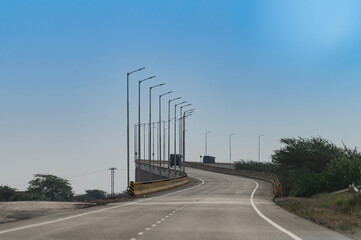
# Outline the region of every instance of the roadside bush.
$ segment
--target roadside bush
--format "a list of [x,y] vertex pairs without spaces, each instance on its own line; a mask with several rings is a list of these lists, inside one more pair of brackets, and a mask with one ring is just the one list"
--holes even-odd
[[315,194],[326,191],[329,192],[335,191],[346,188],[352,183],[356,185],[360,184],[361,176],[361,158],[356,155],[352,155],[346,154],[339,158],[332,160],[325,168],[322,173],[308,173],[303,175],[297,179],[294,185],[294,195],[302,197],[309,197]]
[[104,191],[96,189],[91,189],[93,190],[85,190],[86,193],[82,195],[75,196],[74,199],[76,201],[87,201],[98,200],[107,198],[107,193]]
[[276,173],[277,171],[277,167],[274,163],[270,162],[258,162],[250,160],[250,161],[241,160],[237,162],[235,162],[235,169],[240,170],[245,170],[263,172],[272,173]]
[[6,186],[0,186],[0,201],[12,201],[14,198],[16,194],[16,189],[10,187],[5,185]]
[[310,197],[315,194],[322,192],[326,190],[326,184],[325,177],[323,173],[307,173],[299,177],[295,183],[295,189],[294,195],[298,197]]
[[33,198],[32,194],[26,191],[24,192],[17,192],[15,198],[14,196],[14,201],[32,201],[33,199]]
[[352,183],[356,185],[360,184],[361,176],[361,158],[353,156],[350,157],[346,155],[340,158],[335,159],[329,163],[324,172],[326,176],[327,186],[327,191],[334,191],[346,188]]

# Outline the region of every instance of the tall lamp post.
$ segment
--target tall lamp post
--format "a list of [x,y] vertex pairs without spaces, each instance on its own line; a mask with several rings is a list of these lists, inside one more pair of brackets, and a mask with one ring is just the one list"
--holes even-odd
[[168,101],[168,179],[170,176],[170,105],[172,101],[175,101],[181,99],[181,97],[177,97],[179,98],[175,98]]
[[137,151],[138,153],[137,146],[138,148],[137,143],[137,124],[134,124],[134,162],[136,162],[137,156]]
[[183,154],[182,151],[183,150],[182,146],[183,142],[182,139],[183,135],[182,132],[182,128],[183,120],[182,122],[183,116],[182,111],[183,113],[183,108],[193,105],[190,103],[186,105],[180,107],[180,111],[179,126],[179,151],[181,155]]
[[129,132],[129,76],[134,73],[145,69],[145,67],[141,68],[140,68],[131,72],[128,72],[127,75],[127,187],[129,188],[130,181],[129,174],[129,164],[130,152],[130,148],[129,137],[130,139]]
[[[141,83],[145,81],[149,80],[153,78],[155,78],[155,76],[150,76],[152,77],[149,77],[139,81],[138,84],[138,155],[137,153],[138,159],[138,169],[140,169],[141,150],[141,126],[140,121],[141,107],[140,102],[141,90]],[[138,176],[138,179],[140,179],[140,176]],[[145,152],[145,149],[144,150]]]
[[[158,142],[159,146],[158,150],[159,152],[159,159],[158,159],[160,162],[160,169],[162,166],[162,160],[161,147],[162,149],[161,145],[162,141],[161,134],[161,121],[162,123],[161,116],[161,98],[166,95],[173,93],[173,91],[168,91],[170,92],[167,92],[163,94],[159,95],[159,113],[158,134],[159,138]],[[160,177],[162,177],[162,173],[160,173]],[[165,141],[165,139],[162,140]]]
[[151,113],[151,93],[153,88],[159,87],[165,85],[165,83],[160,83],[162,84],[155,85],[150,87],[149,90],[149,121],[148,142],[148,146],[149,152],[148,152],[149,170],[149,181],[151,181],[151,151],[152,153],[151,146]]
[[185,172],[185,133],[186,131],[185,126],[186,122],[185,121],[186,117],[187,117],[191,116],[194,110],[195,109],[190,109],[192,110],[185,111],[183,115],[184,116],[180,118],[184,121],[183,122],[182,127],[183,125],[182,133],[183,137],[182,135],[182,143],[183,141],[182,145],[183,161],[182,168],[183,166],[183,172]]
[[146,143],[145,138],[146,140],[145,136],[146,128],[145,128],[147,124],[145,123],[141,125],[143,125],[143,145],[144,145],[143,149],[144,151],[143,156],[143,160],[147,159],[146,158],[145,155],[146,149],[145,151],[146,147]]
[[230,151],[230,157],[229,155],[230,161],[231,164],[232,150],[232,144],[231,139],[232,141],[232,136],[236,134],[235,133],[231,133],[229,136]]
[[178,105],[180,105],[185,103],[188,101],[183,101],[183,102],[176,104],[175,103],[174,118],[174,170],[176,170],[176,153],[177,155],[176,150],[176,124],[177,120],[176,113],[177,111],[176,110]]
[[207,156],[207,136],[210,132],[211,134],[211,131],[207,131],[205,134],[205,156]]
[[165,160],[166,152],[166,143],[165,145],[166,140],[165,142],[166,136],[165,138],[166,127],[165,127],[166,125],[166,121],[163,120],[162,122],[163,124],[163,157]]
[[155,153],[154,148],[155,142],[154,137],[155,139],[155,126],[156,122],[153,122],[152,125],[153,125],[152,130],[153,130],[152,133],[153,140],[152,141],[152,159],[154,163],[155,157]]
[[260,153],[261,149],[260,151],[261,145],[261,137],[265,135],[262,134],[258,136],[258,160],[260,163]]

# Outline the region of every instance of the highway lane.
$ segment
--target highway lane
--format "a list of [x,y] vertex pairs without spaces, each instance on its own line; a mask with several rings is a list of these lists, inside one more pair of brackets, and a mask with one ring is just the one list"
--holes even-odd
[[300,218],[280,208],[272,202],[271,184],[266,182],[195,169],[187,168],[188,175],[197,179],[190,184],[174,190],[127,202],[112,204],[106,206],[61,213],[17,222],[0,225],[0,239],[99,239],[124,239],[129,240],[152,239],[156,240],[169,239],[258,239],[275,239],[279,240],[288,239],[315,239],[340,240],[349,238]]

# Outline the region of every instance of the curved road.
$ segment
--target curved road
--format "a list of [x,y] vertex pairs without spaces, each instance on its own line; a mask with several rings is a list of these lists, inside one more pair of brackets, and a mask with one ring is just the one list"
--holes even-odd
[[0,225],[0,239],[18,240],[29,239],[51,239],[118,239],[133,240],[148,239],[152,240],[189,239],[219,240],[224,239],[243,239],[247,240],[258,239],[272,239],[279,240],[288,239],[303,240],[314,239],[341,240],[349,238],[300,218],[280,208],[272,202],[271,184],[262,181],[216,173],[195,169],[187,168],[188,175],[194,178],[190,184],[174,190],[153,195],[145,198],[93,208],[71,211]]

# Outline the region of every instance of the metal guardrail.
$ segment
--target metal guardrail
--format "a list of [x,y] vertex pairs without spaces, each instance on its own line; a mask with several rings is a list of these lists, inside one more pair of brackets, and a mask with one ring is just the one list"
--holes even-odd
[[205,164],[197,162],[185,162],[185,166],[211,171],[228,174],[233,175],[242,176],[257,179],[265,181],[272,183],[273,187],[273,191],[274,197],[282,197],[282,187],[280,183],[278,177],[273,174],[261,172],[252,171],[244,170],[237,170],[228,168],[224,168],[212,165]]

